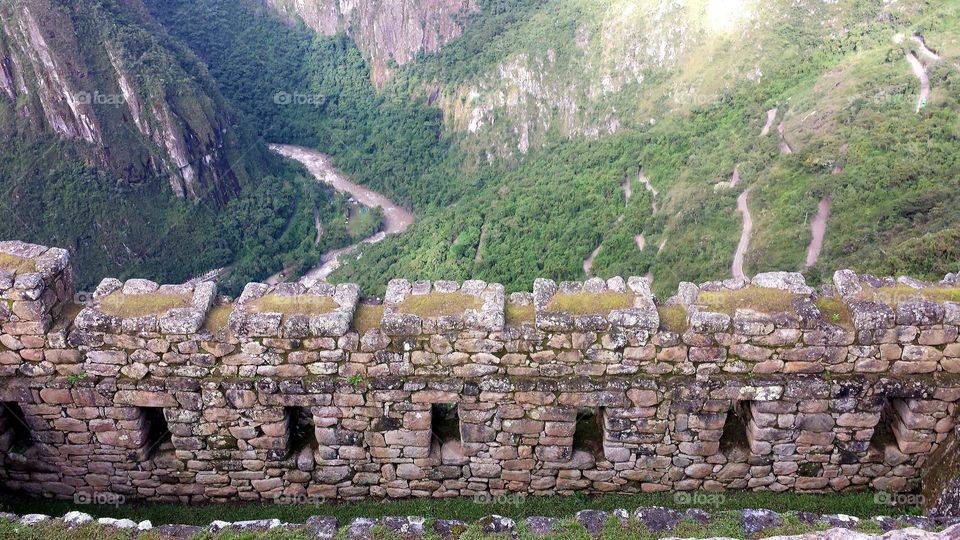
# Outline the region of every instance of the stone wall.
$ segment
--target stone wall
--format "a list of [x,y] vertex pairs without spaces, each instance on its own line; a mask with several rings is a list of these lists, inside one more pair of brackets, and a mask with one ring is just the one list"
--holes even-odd
[[[870,488],[900,492],[917,490],[927,459],[954,428],[960,394],[960,304],[950,301],[959,285],[954,274],[939,283],[874,278],[841,271],[820,291],[808,287],[798,273],[761,274],[751,281],[682,284],[676,296],[660,302],[640,278],[561,283],[537,279],[533,293],[505,294],[503,286],[481,282],[390,282],[381,306],[364,305],[356,285],[250,284],[235,303],[217,297],[213,283],[163,286],[144,280],[104,280],[84,306],[72,306],[72,278],[65,251],[5,241],[0,253],[17,255],[17,271],[0,271],[4,304],[0,355],[0,482],[10,489],[57,497],[109,492],[131,498],[174,501],[293,500],[297,498],[440,497],[481,494],[744,489],[784,491],[833,491]],[[148,305],[167,296],[181,302],[149,313],[111,311],[107,297]],[[716,298],[737,300],[718,307]]]

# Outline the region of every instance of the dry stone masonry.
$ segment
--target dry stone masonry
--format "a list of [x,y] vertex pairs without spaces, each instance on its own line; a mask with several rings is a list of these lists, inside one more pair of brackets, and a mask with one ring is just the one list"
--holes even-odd
[[[60,498],[108,492],[129,498],[182,502],[409,497],[740,489],[808,492],[871,488],[893,492],[917,491],[937,449],[954,437],[960,387],[958,276],[934,283],[837,273],[831,285],[812,290],[798,273],[764,273],[751,280],[681,285],[677,296],[657,301],[641,278],[561,283],[537,279],[533,293],[505,294],[503,286],[481,282],[390,282],[381,306],[362,303],[357,285],[249,284],[236,302],[217,296],[214,283],[163,286],[144,280],[104,280],[85,306],[76,306],[67,251],[15,242],[0,242],[0,320],[0,482],[10,489]],[[372,312],[379,323],[356,331]]]

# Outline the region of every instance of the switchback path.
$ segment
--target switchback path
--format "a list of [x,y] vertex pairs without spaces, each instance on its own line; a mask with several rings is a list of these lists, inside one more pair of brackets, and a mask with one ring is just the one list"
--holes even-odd
[[745,279],[746,276],[743,269],[745,254],[749,246],[753,225],[752,217],[750,213],[748,205],[749,189],[741,194],[737,200],[737,210],[742,214],[743,222],[743,226],[741,235],[734,257],[732,268],[732,274],[735,279]]
[[[338,191],[349,194],[362,205],[372,208],[379,207],[383,210],[384,222],[383,230],[355,244],[325,253],[321,258],[321,264],[309,270],[300,280],[308,286],[325,279],[340,266],[340,258],[352,252],[365,243],[373,244],[383,240],[387,235],[400,233],[406,230],[415,219],[414,215],[378,192],[350,181],[333,166],[329,157],[318,151],[303,147],[291,145],[271,144],[269,150],[302,163],[312,175],[320,181],[328,184]],[[282,272],[271,277],[267,283],[282,281]]]
[[827,220],[829,217],[831,199],[829,195],[823,197],[818,205],[817,213],[811,222],[811,231],[812,237],[808,248],[805,262],[805,266],[809,268],[815,265],[821,252],[825,236]]
[[928,100],[931,88],[928,76],[923,65],[915,55],[911,52],[906,52],[906,59],[910,64],[914,74],[919,79],[920,85],[920,93],[916,107],[916,112],[920,112],[924,105]]

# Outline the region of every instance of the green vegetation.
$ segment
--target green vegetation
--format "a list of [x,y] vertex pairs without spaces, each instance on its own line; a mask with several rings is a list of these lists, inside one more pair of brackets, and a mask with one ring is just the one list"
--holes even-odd
[[658,311],[660,319],[660,325],[662,329],[681,334],[687,330],[688,326],[688,322],[686,308],[682,305],[666,305],[662,306],[658,306]]
[[824,296],[816,299],[815,304],[820,311],[824,320],[842,326],[842,327],[852,329],[852,316],[849,309],[842,299],[838,297],[830,297]]
[[468,309],[480,309],[483,303],[480,297],[454,292],[456,293],[433,293],[421,295],[407,295],[403,301],[398,306],[398,310],[403,313],[413,314],[423,318],[429,318],[450,315],[459,315]]
[[352,328],[362,336],[369,330],[379,328],[383,316],[384,306],[380,304],[376,305],[360,303],[357,306],[354,316]]
[[918,289],[904,285],[898,285],[893,287],[883,287],[877,288],[865,287],[861,293],[863,298],[881,301],[893,306],[910,299],[923,299],[936,302],[960,302],[960,287],[930,287]]
[[505,325],[517,327],[525,323],[534,323],[535,319],[535,307],[532,305],[523,305],[505,304]]
[[268,313],[280,313],[284,315],[304,314],[309,315],[316,315],[328,313],[335,309],[338,305],[330,296],[300,295],[286,296],[271,294],[257,299],[247,304],[253,312]]
[[208,332],[215,333],[227,327],[229,316],[232,313],[234,306],[233,304],[224,304],[211,307],[208,313],[202,329],[203,331]]
[[23,258],[15,255],[4,253],[0,253],[0,268],[12,270],[16,273],[32,272],[36,270],[36,266],[33,260]]
[[106,313],[120,317],[136,317],[161,314],[171,309],[187,308],[191,306],[193,295],[188,293],[178,294],[149,293],[141,294],[124,294],[118,291],[111,294],[102,299],[99,304],[99,309]]
[[[690,492],[688,497],[677,497],[672,493],[640,494],[614,494],[598,496],[506,497],[489,502],[460,498],[438,500],[418,499],[383,501],[356,501],[318,505],[233,504],[211,505],[184,505],[165,503],[132,503],[119,506],[89,505],[78,508],[92,515],[138,520],[149,519],[155,524],[176,523],[205,525],[215,520],[235,521],[274,518],[293,523],[303,523],[312,515],[334,515],[344,527],[355,517],[416,516],[473,521],[493,513],[519,520],[529,516],[569,518],[578,511],[586,508],[609,511],[619,508],[633,509],[640,506],[660,506],[682,509],[688,506],[677,501],[711,501],[707,511],[715,513],[743,508],[766,508],[780,512],[807,511],[828,514],[840,513],[865,518],[880,515],[918,514],[916,507],[894,507],[875,503],[875,493],[812,494],[747,492],[724,493]],[[38,512],[58,516],[76,508],[70,502],[32,499],[21,496],[5,496],[0,506],[0,510],[22,514]],[[742,537],[739,527],[727,514],[725,519],[717,519],[732,528],[726,533],[712,536]]]
[[546,306],[546,311],[565,311],[575,315],[588,314],[599,314],[606,315],[615,310],[633,308],[635,296],[631,293],[608,292],[590,293],[586,292],[576,293],[557,293]]
[[725,313],[733,316],[738,309],[748,309],[766,313],[794,313],[793,301],[796,296],[788,291],[778,289],[749,286],[738,290],[708,291],[700,291],[697,300],[698,304],[706,306],[707,310],[714,312]]

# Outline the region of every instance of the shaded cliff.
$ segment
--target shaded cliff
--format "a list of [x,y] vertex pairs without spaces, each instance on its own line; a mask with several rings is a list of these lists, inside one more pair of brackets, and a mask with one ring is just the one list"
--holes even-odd
[[267,4],[288,18],[298,18],[319,33],[326,35],[347,31],[370,60],[372,80],[378,85],[382,84],[388,76],[393,66],[407,64],[421,52],[435,52],[443,45],[461,34],[462,27],[457,19],[458,15],[478,9],[478,0],[402,0],[396,1],[368,0],[266,0]]
[[51,134],[80,144],[85,162],[117,173],[127,182],[136,183],[158,177],[166,179],[174,195],[196,199],[209,195],[221,203],[237,192],[247,173],[231,167],[231,155],[237,152],[237,144],[230,133],[231,117],[212,80],[192,54],[173,43],[149,19],[140,1],[84,0],[66,3],[43,0],[2,0],[0,8],[0,135],[22,139]]

